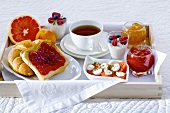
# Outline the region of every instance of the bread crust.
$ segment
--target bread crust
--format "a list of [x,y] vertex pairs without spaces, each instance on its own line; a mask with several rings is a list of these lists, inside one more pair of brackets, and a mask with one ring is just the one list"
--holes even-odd
[[[46,80],[53,76],[53,75],[58,74],[64,71],[69,64],[69,60],[65,57],[61,51],[57,46],[53,45],[52,44],[51,42],[42,40],[37,40],[35,41],[36,45],[34,45],[34,47],[22,52],[21,55],[21,56],[23,60],[35,73],[39,79],[40,80]],[[31,52],[35,52],[41,47],[41,43],[44,42],[48,44],[52,45],[59,54],[64,57],[65,61],[64,65],[53,71],[51,71],[47,74],[46,75],[42,75],[38,70],[35,65],[33,65],[29,58],[29,53]]]

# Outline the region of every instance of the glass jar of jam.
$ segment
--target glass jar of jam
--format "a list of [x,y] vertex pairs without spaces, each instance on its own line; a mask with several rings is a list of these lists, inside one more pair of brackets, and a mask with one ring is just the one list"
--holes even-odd
[[137,45],[139,46],[135,46],[130,49],[127,55],[127,62],[133,75],[137,77],[143,76],[148,74],[152,74],[152,67],[154,63],[154,56],[150,47],[146,45]]
[[126,22],[123,27],[122,34],[123,36],[123,32],[127,32],[129,34],[129,38],[128,47],[130,48],[134,46],[142,44],[144,45],[146,41],[146,29],[144,25],[140,22],[135,22],[131,21],[133,22]]

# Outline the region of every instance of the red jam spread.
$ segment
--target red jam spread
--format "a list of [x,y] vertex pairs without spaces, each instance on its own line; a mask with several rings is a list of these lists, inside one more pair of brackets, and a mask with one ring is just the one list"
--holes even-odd
[[33,65],[35,65],[38,70],[42,75],[46,75],[47,74],[51,71],[53,71],[64,65],[66,60],[65,59],[64,57],[59,54],[53,46],[43,42],[41,45],[41,47],[35,52],[30,52],[29,54],[29,58]]
[[151,49],[147,48],[142,48],[132,47],[130,50],[130,51],[127,56],[127,62],[129,66],[133,71],[140,72],[145,72],[149,70],[151,68],[154,63],[154,56],[151,51]]

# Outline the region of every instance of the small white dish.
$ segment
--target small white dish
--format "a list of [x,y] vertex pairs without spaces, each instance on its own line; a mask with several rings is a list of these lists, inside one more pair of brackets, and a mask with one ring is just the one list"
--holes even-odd
[[[86,55],[80,55],[75,52],[73,53],[69,51],[65,48],[64,44],[66,37],[65,37],[61,40],[60,45],[61,49],[66,53],[76,58],[83,59],[85,59]],[[101,54],[91,55],[90,56],[97,58],[102,57],[108,54],[109,54],[109,50],[105,51],[107,52],[102,52]]]
[[90,51],[91,50],[82,50],[76,47],[73,42],[71,38],[71,36],[72,35],[68,34],[65,36],[63,37],[65,38],[64,45],[67,50],[73,53],[75,53],[81,55],[94,55],[101,54],[105,52],[109,51],[109,49],[107,45],[107,37],[108,33],[103,31],[99,42],[98,46],[95,47],[94,50]]
[[[129,78],[129,67],[127,64],[126,78],[125,80],[117,77],[108,77],[98,76],[92,75],[88,73],[87,72],[86,70],[88,65],[91,64],[95,63],[94,62],[104,63],[108,63],[112,60],[108,59],[98,59],[88,56],[86,56],[83,67],[83,70],[87,78],[91,80],[109,80],[120,81],[127,82]],[[113,60],[116,62],[120,62],[120,60]]]
[[67,23],[61,24],[63,25],[58,25],[57,23],[54,25],[49,23],[49,29],[55,33],[57,40],[61,40],[63,37],[65,33],[67,25]]
[[108,47],[110,52],[111,57],[116,60],[120,60],[123,59],[124,56],[128,45],[129,36],[128,33],[120,31],[112,31],[108,33],[108,37],[107,37],[109,41],[108,43]]
[[[65,71],[59,74],[53,76],[48,80],[74,80],[79,78],[81,74],[81,68],[78,62],[72,57],[66,54],[63,54],[69,59],[70,63],[67,67]],[[10,72],[16,76],[25,80],[38,80],[38,78],[36,76],[28,77],[23,76],[15,72],[10,68],[8,63],[7,58],[9,52],[12,48],[12,46],[11,46],[7,48],[6,47],[2,61],[3,66]]]
[[119,60],[123,59],[123,58],[125,55],[125,53],[127,49],[127,45],[117,46],[113,46],[112,44],[108,43],[108,45],[111,57],[114,59]]

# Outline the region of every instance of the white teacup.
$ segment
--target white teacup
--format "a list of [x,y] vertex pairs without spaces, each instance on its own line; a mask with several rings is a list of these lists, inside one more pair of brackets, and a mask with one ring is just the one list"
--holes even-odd
[[[82,50],[93,50],[98,44],[100,40],[101,34],[102,36],[103,29],[103,25],[101,23],[91,20],[83,20],[75,22],[70,25],[69,30],[71,37],[72,40],[76,47]],[[93,33],[88,35],[84,35],[83,33],[83,35],[80,33],[76,33],[74,32],[76,27],[77,30],[79,26],[80,27],[81,26],[94,26],[98,28],[99,30],[98,32],[93,34]]]

